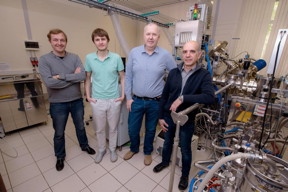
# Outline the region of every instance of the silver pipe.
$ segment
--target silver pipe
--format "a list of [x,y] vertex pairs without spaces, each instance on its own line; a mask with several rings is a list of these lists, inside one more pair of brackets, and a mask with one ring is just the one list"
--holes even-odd
[[222,92],[231,86],[234,85],[234,82],[232,82],[227,85],[223,87],[215,92],[215,95],[217,95],[217,94]]
[[232,151],[235,149],[228,147],[222,147],[215,144],[215,143],[217,139],[214,139],[212,142],[212,146],[217,149],[222,150],[228,150]]
[[108,11],[109,14],[111,18],[116,34],[120,44],[122,48],[123,49],[126,56],[127,58],[129,54],[129,52],[130,49],[127,47],[129,47],[126,40],[125,39],[120,25],[118,15],[114,13],[116,12],[111,11]]
[[177,155],[177,151],[179,140],[180,121],[177,121],[176,127],[176,131],[174,139],[173,150],[172,161],[171,170],[170,174],[169,187],[168,191],[171,192],[172,192],[173,188],[173,184],[175,171]]

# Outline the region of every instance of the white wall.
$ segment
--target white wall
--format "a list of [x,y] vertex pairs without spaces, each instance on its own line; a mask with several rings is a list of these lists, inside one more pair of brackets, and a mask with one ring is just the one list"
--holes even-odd
[[[51,28],[60,28],[67,34],[68,38],[67,50],[78,54],[84,64],[85,55],[96,50],[91,40],[91,34],[94,29],[99,27],[105,29],[109,33],[110,39],[109,49],[125,57],[125,55],[117,40],[110,16],[104,11],[75,3],[65,0],[26,0],[32,35],[32,39],[39,42],[40,50],[36,52],[38,57],[52,50],[46,35]],[[30,57],[29,52],[24,49],[24,41],[28,39],[21,0],[0,0],[0,26],[1,30],[0,43],[0,63],[9,63],[11,66],[11,70],[31,70],[32,66],[29,59]],[[119,19],[125,36],[131,48],[136,46],[137,28],[137,21],[125,17],[119,16]]]
[[214,10],[219,12],[218,13],[218,17],[214,19],[216,22],[214,24],[215,29],[215,33],[214,40],[223,41],[227,41],[228,43],[228,52],[232,52],[234,49],[237,39],[237,30],[239,30],[238,26],[241,21],[240,15],[241,13],[242,0],[217,0],[216,3],[219,3],[219,10]]

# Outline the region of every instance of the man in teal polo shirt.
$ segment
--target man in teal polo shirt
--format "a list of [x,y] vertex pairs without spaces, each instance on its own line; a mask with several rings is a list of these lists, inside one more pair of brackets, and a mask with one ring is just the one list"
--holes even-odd
[[[92,40],[98,51],[88,54],[86,57],[85,66],[86,74],[85,87],[87,100],[88,100],[92,107],[92,114],[94,125],[95,125],[98,145],[98,151],[95,158],[95,163],[100,163],[106,152],[106,122],[108,123],[109,131],[109,140],[110,160],[113,162],[117,161],[118,157],[116,151],[117,134],[118,132],[117,127],[120,116],[120,107],[124,97],[124,68],[122,60],[118,54],[110,52],[108,49],[109,37],[108,33],[104,29],[97,28],[92,33]],[[119,92],[119,78],[120,76],[121,88],[121,96]],[[92,95],[91,92],[91,76],[92,78]]]

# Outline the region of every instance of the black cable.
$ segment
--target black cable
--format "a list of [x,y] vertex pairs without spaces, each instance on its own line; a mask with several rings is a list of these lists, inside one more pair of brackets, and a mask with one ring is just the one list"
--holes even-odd
[[273,71],[269,87],[269,92],[267,101],[265,111],[263,120],[261,133],[260,138],[258,149],[259,150],[261,150],[262,146],[261,145],[262,140],[265,127],[266,116],[268,107],[269,107],[269,103],[271,98],[272,89],[273,87],[273,83],[275,78],[275,74],[277,63],[278,57],[280,46],[282,39],[283,38],[285,33],[287,32],[285,31],[280,31],[281,36],[280,37],[279,43],[278,43],[276,55],[275,60]]
[[270,110],[270,128],[269,133],[266,139],[266,140],[261,148],[263,148],[265,146],[269,139],[272,131],[272,113],[273,115],[272,111],[273,113],[272,106],[272,102],[270,105],[271,109]]

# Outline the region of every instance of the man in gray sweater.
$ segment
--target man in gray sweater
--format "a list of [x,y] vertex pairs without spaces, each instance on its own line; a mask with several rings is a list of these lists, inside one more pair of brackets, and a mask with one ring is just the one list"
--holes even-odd
[[89,146],[84,125],[84,108],[80,85],[81,81],[85,80],[85,71],[81,61],[78,55],[66,51],[67,37],[63,31],[59,29],[51,29],[47,35],[49,41],[53,49],[51,52],[40,57],[39,62],[39,71],[48,91],[50,106],[50,114],[53,121],[53,127],[55,131],[54,136],[54,151],[57,158],[56,167],[57,171],[61,171],[64,167],[64,162],[66,154],[65,149],[65,128],[69,114],[70,112],[75,126],[77,138],[80,145],[81,149],[89,154],[95,154],[95,151]]

